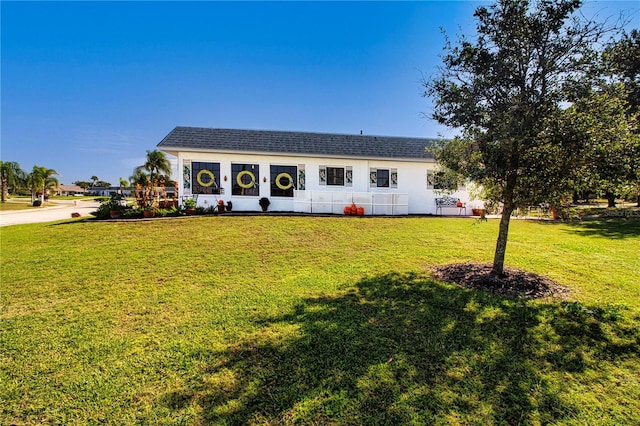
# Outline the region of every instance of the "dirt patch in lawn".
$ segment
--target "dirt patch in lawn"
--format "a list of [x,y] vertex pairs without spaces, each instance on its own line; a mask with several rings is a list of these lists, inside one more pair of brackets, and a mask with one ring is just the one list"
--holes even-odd
[[469,263],[436,266],[432,270],[434,276],[440,280],[458,284],[465,287],[489,292],[513,299],[529,299],[549,297],[565,297],[570,293],[569,289],[547,277],[513,268],[505,268],[502,277],[492,273],[492,265]]

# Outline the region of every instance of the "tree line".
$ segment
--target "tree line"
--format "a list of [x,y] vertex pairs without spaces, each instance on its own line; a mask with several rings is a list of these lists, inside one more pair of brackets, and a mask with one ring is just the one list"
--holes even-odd
[[40,198],[40,202],[43,203],[45,198],[49,191],[54,190],[59,186],[58,179],[54,176],[58,174],[56,170],[41,166],[34,165],[31,172],[27,173],[20,167],[19,163],[10,161],[0,161],[0,182],[1,202],[5,202],[10,189],[13,194],[15,194],[22,189],[27,189],[31,191],[32,199]]
[[[57,170],[35,165],[30,173],[25,172],[17,162],[7,161],[0,161],[0,182],[1,202],[5,202],[9,194],[17,194],[24,190],[30,191],[33,199],[40,198],[41,203],[49,193],[56,191],[59,186],[59,180],[54,176],[58,175]],[[119,185],[121,189],[138,185],[145,187],[162,183],[167,186],[173,186],[174,182],[171,178],[171,165],[165,154],[158,150],[147,150],[145,163],[135,168],[129,179],[119,178]],[[84,189],[112,187],[111,183],[101,180],[95,175],[88,181],[76,181],[71,183]]]

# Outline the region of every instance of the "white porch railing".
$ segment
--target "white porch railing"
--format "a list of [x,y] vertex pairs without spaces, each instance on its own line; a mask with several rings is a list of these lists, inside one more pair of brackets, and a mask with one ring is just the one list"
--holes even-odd
[[344,207],[349,206],[354,203],[359,207],[363,207],[366,215],[408,215],[408,194],[398,193],[356,192],[343,192],[304,190],[305,191],[296,190],[294,193],[294,212],[344,214]]

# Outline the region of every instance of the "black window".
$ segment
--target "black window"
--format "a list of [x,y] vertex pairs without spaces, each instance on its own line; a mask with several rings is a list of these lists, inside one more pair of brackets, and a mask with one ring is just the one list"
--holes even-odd
[[191,178],[192,194],[220,194],[220,163],[198,162],[192,162],[192,171]]
[[294,189],[296,189],[296,185],[297,166],[286,166],[270,165],[271,186],[271,196],[288,197],[293,197],[294,193]]
[[232,195],[259,196],[259,190],[260,178],[259,169],[259,165],[255,164],[232,164]]
[[327,185],[344,186],[344,182],[345,170],[344,168],[334,167],[327,167]]
[[390,185],[390,179],[389,181],[390,174],[388,169],[377,169],[377,187],[383,187],[388,188]]

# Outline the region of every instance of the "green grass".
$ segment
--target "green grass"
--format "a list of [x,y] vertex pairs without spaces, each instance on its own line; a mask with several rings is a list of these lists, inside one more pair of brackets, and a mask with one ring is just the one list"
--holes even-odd
[[57,205],[55,202],[47,202],[41,207],[34,207],[31,198],[22,198],[18,197],[14,198],[7,199],[4,203],[0,203],[0,211],[30,210],[37,209],[44,207]]
[[428,273],[432,265],[468,261],[491,261],[498,222],[477,223],[472,220],[439,218],[247,217],[213,216],[141,222],[115,223],[76,221],[0,228],[1,260],[0,361],[0,424],[510,424],[640,424],[640,309],[638,261],[640,221],[608,219],[571,224],[512,221],[506,264],[549,276],[573,289],[571,300],[515,301],[437,281]]

